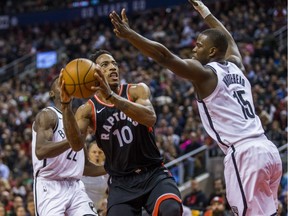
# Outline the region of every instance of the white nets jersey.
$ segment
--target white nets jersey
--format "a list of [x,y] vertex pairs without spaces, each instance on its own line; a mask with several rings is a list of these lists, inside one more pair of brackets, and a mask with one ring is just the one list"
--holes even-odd
[[251,86],[248,80],[239,68],[234,64],[230,62],[221,63],[211,62],[204,67],[210,67],[216,74],[218,78],[218,83],[212,94],[201,100],[197,101],[200,116],[204,127],[206,131],[213,139],[217,141],[220,147],[225,154],[227,153],[227,149],[232,145],[247,140],[245,139],[254,138],[264,134],[264,132],[259,117],[256,115],[252,97]]
[[[32,154],[34,177],[35,178],[37,177],[54,180],[73,179],[79,179],[82,177],[84,168],[85,158],[83,149],[78,152],[73,151],[71,148],[67,150],[61,154],[53,158],[47,158],[42,160],[38,160],[36,156],[36,137],[37,133],[34,131],[34,127],[32,125]],[[66,139],[66,137],[62,120],[62,115],[61,111],[54,107],[48,107],[44,109],[49,109],[53,111],[57,114],[58,118],[58,122],[54,129],[53,141],[58,142]]]

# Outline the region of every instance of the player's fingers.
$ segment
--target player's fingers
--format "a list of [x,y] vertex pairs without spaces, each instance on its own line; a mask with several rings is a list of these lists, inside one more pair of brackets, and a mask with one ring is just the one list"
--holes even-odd
[[121,19],[119,15],[114,11],[111,13],[112,19],[116,22],[121,23]]
[[95,92],[102,90],[101,89],[101,87],[99,86],[91,86],[91,90]]
[[104,85],[102,84],[105,83],[105,79],[104,74],[100,71],[98,72],[97,70],[94,74],[94,78],[100,82],[100,85]]
[[59,86],[61,86],[61,85],[63,78],[63,67],[60,72],[59,78],[58,81]]
[[120,32],[116,29],[113,30],[117,37],[120,37]]
[[128,23],[128,19],[126,15],[126,11],[124,7],[121,12],[122,20],[127,23]]
[[94,77],[96,80],[100,80],[100,75],[99,77],[98,71],[95,71],[94,73]]
[[114,28],[118,28],[117,29],[119,28],[119,24],[117,22],[116,23],[114,19],[111,19],[111,23],[113,24]]
[[188,0],[189,2],[195,6],[198,6],[198,2],[200,1],[194,0]]
[[62,78],[61,83],[61,89],[65,89],[65,82]]
[[103,73],[101,68],[100,65],[96,64],[96,70],[95,71],[98,77],[101,77],[103,80],[104,76],[104,73]]

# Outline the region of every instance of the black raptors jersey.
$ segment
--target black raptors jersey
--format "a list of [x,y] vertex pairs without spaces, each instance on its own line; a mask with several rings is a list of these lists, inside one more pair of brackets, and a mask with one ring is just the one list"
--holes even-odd
[[[140,168],[162,164],[162,158],[156,144],[153,128],[148,128],[145,126],[140,124],[127,116],[120,110],[116,108],[112,105],[104,106],[97,96],[94,96],[89,102],[94,106],[95,128],[96,128],[95,135],[97,143],[102,150],[104,151],[106,159],[104,165],[107,172],[112,176],[121,176],[133,173]],[[128,91],[130,85],[121,85],[119,95],[124,98],[130,99]]]

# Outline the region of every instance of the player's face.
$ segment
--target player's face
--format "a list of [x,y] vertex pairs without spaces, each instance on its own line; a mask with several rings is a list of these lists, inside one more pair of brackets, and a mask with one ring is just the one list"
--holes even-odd
[[197,60],[203,65],[207,64],[209,62],[210,58],[209,51],[210,53],[211,44],[208,38],[209,37],[203,34],[200,34],[197,39],[196,44],[192,52],[193,54],[193,59],[195,59]]
[[102,165],[104,163],[105,157],[104,152],[96,145],[98,144],[92,144],[89,150],[89,159],[93,162],[97,164]]
[[59,81],[58,77],[54,82],[52,86],[51,91],[49,93],[50,97],[55,99],[56,100],[60,98],[60,90],[61,92],[60,87],[58,84],[58,79]]
[[119,70],[118,65],[114,58],[110,55],[106,54],[102,54],[96,59],[96,63],[100,66],[110,86],[114,86],[116,85],[118,86],[120,81],[119,76]]

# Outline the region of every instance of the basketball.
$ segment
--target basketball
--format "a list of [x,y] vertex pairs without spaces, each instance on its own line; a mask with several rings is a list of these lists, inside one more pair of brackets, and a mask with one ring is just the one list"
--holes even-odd
[[95,66],[96,66],[91,60],[83,58],[78,58],[69,62],[65,67],[62,73],[63,75],[63,79],[65,83],[65,88],[68,94],[75,97],[76,98],[88,98],[92,96],[95,92],[91,90],[91,86],[94,86],[99,85],[99,81],[97,81],[94,77],[94,73],[96,69]]

